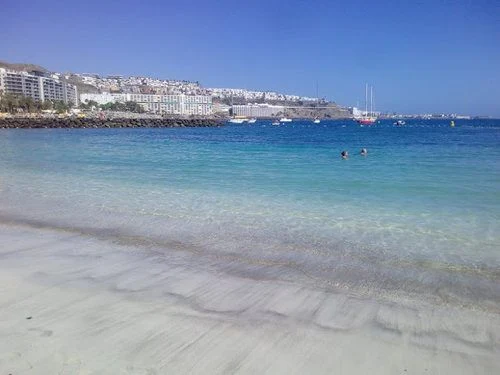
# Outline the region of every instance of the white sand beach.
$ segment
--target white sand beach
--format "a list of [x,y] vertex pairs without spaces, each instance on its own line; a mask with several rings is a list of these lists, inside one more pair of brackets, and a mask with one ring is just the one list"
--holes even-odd
[[0,225],[0,373],[6,374],[350,374],[500,374],[500,316],[497,311],[428,304],[404,298],[392,301],[376,301],[367,296],[358,296],[312,288],[298,283],[240,277],[217,272],[195,262],[192,255],[178,250],[161,254],[74,232],[11,223]]

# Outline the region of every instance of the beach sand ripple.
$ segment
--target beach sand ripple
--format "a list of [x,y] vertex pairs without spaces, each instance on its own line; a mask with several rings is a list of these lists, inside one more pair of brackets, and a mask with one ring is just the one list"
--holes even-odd
[[160,254],[68,231],[35,228],[27,225],[0,225],[0,371],[7,374],[302,374],[362,373],[379,374],[492,374],[500,372],[500,316],[497,312],[443,304],[434,304],[409,298],[380,299],[321,288],[299,282],[261,279],[221,272],[204,264],[197,264],[194,253],[174,251]]

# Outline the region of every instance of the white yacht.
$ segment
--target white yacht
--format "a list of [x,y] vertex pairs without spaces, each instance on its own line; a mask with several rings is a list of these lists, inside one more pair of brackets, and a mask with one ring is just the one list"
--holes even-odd
[[283,117],[279,120],[281,123],[292,122],[292,119],[286,117]]

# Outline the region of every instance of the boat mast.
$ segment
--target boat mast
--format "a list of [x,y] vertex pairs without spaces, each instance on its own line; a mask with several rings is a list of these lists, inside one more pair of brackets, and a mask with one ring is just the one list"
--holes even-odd
[[365,117],[366,117],[368,113],[367,110],[367,106],[368,90],[368,86],[366,82],[365,87],[365,114],[364,112]]
[[318,81],[316,81],[316,100],[317,98],[316,103],[316,117],[319,118],[319,104],[318,87]]
[[370,115],[372,118],[373,114],[373,86],[371,86],[370,89]]
[[[373,97],[373,110],[374,112],[376,108],[376,104],[374,96]],[[375,113],[375,111],[373,115],[376,117]]]

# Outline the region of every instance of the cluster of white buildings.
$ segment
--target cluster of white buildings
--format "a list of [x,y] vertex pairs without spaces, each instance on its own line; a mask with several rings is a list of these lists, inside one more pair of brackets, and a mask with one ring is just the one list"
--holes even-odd
[[36,101],[42,102],[47,100],[62,101],[67,104],[78,105],[78,94],[76,86],[60,80],[59,77],[41,72],[36,72],[12,71],[4,68],[0,68],[0,94],[5,93],[30,97]]
[[85,103],[91,101],[97,102],[97,104],[102,105],[109,103],[124,103],[128,101],[132,101],[137,103],[142,106],[145,111],[153,113],[171,115],[187,115],[208,116],[214,114],[213,107],[212,97],[208,95],[186,95],[182,94],[178,95],[138,94],[133,93],[103,93],[99,94],[80,94],[80,102]]
[[80,80],[84,83],[95,87],[101,92],[134,93],[168,95],[210,95],[215,98],[226,99],[234,97],[243,98],[248,101],[255,101],[263,99],[273,101],[317,101],[317,98],[282,94],[271,91],[255,91],[243,89],[223,88],[204,88],[197,82],[181,80],[164,80],[146,77],[136,76],[132,76],[126,77],[117,75],[115,76],[101,76],[96,74],[85,73],[73,75]]
[[208,91],[213,97],[225,99],[238,97],[243,98],[249,101],[256,100],[286,101],[316,101],[319,99],[316,98],[299,96],[295,95],[288,95],[270,91],[252,91],[244,89],[220,88],[207,88]]
[[117,75],[115,76],[102,76],[95,74],[83,73],[85,74],[74,74],[74,76],[81,80],[83,83],[94,86],[102,92],[138,93],[149,94],[164,94],[162,95],[175,94],[194,95],[207,94],[206,89],[204,89],[196,82],[177,80],[162,80],[148,77],[132,76],[126,77]]

